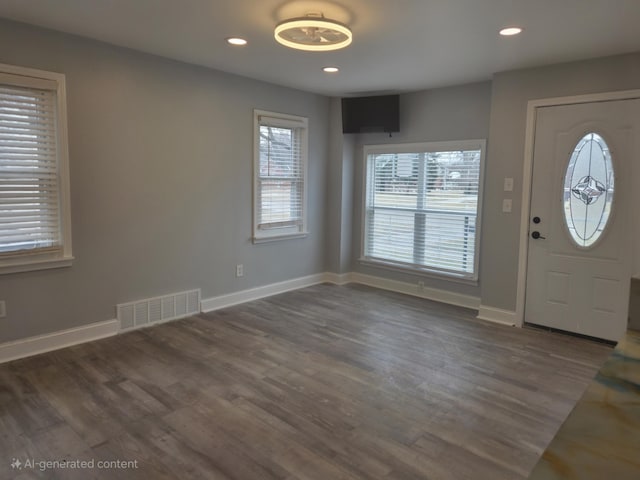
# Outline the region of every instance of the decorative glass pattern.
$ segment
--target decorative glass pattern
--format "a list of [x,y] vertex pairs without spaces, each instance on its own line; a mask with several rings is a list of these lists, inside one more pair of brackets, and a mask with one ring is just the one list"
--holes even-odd
[[589,133],[578,142],[570,158],[564,180],[563,203],[566,225],[573,241],[580,247],[591,247],[603,233],[607,225],[611,211],[614,192],[614,172],[609,147],[603,138],[596,133]]

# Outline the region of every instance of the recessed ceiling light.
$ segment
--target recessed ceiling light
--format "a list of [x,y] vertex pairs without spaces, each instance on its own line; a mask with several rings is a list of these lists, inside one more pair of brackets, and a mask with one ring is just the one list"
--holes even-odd
[[227,43],[228,43],[235,46],[243,46],[247,44],[248,43],[245,39],[238,37],[230,37],[226,39]]
[[519,27],[507,27],[502,29],[501,29],[499,33],[503,36],[511,36],[516,35],[522,32],[523,29]]
[[339,68],[338,67],[330,66],[325,66],[327,67],[323,67],[323,71],[327,73],[335,73],[339,72]]

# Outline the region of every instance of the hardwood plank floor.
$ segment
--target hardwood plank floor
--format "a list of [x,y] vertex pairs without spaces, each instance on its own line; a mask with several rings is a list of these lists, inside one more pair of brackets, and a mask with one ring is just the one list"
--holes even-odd
[[[340,286],[324,284],[39,356],[0,365],[0,479],[113,479],[399,479],[525,479],[552,438],[610,351],[610,347],[559,334],[500,326],[476,320],[473,311],[358,285]],[[13,459],[44,461],[94,461],[94,469],[11,467]],[[137,461],[137,468],[96,468],[100,461]]]

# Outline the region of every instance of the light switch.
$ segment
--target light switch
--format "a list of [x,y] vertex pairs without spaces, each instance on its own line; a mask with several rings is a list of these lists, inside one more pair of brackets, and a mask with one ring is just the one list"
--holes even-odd
[[503,199],[502,212],[505,213],[511,213],[512,211],[512,199]]
[[504,180],[504,190],[505,192],[509,192],[513,191],[514,181],[514,179],[505,177]]

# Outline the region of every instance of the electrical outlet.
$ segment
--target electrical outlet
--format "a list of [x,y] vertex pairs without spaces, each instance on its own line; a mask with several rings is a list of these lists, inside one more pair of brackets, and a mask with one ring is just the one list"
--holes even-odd
[[503,199],[502,212],[505,213],[511,213],[512,211],[512,200],[510,199]]
[[6,305],[5,301],[0,301],[0,318],[2,318],[6,317],[7,314],[6,309]]
[[243,277],[244,273],[243,264],[237,264],[236,267],[236,277]]

